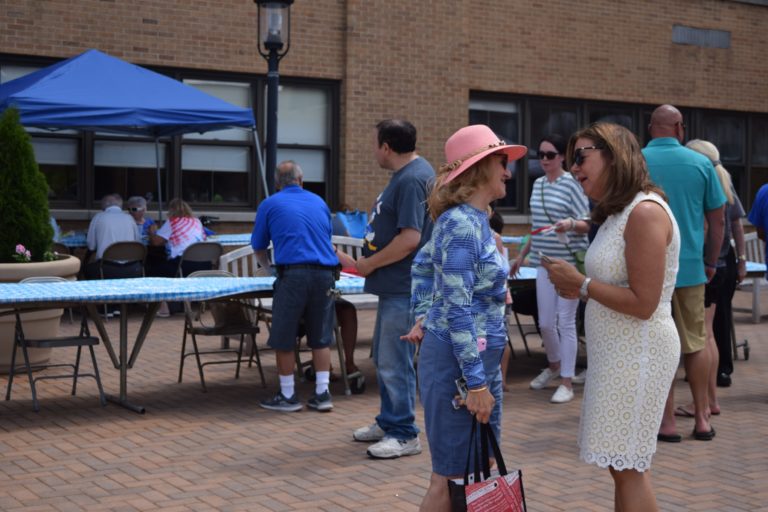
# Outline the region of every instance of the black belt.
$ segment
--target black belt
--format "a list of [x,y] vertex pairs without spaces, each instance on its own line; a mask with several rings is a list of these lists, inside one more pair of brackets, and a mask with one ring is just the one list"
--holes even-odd
[[299,269],[324,270],[333,271],[337,269],[337,266],[328,266],[316,264],[290,264],[286,265],[277,265],[278,270]]

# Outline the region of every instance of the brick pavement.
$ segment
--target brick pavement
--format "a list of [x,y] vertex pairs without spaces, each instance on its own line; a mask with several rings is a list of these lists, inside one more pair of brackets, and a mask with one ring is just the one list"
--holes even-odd
[[[351,430],[371,422],[379,407],[373,367],[368,357],[374,312],[362,311],[357,359],[369,382],[365,394],[343,397],[341,383],[332,384],[335,408],[329,415],[306,410],[288,415],[259,409],[256,402],[276,391],[274,356],[268,352],[263,356],[270,388],[262,389],[256,369],[245,369],[237,382],[231,366],[207,367],[208,394],[202,393],[192,366],[187,369],[183,384],[176,383],[182,323],[181,316],[157,320],[133,371],[129,373],[129,397],[148,408],[144,416],[110,405],[99,408],[93,381],[82,380],[77,397],[70,397],[65,381],[45,381],[40,384],[41,413],[32,413],[28,386],[21,378],[14,387],[14,400],[0,403],[0,511],[219,511],[364,510],[369,511],[416,510],[427,485],[430,465],[427,450],[420,455],[392,461],[372,461],[365,456],[365,445],[351,441]],[[688,437],[680,445],[660,444],[653,466],[653,480],[662,511],[743,511],[768,510],[768,459],[764,442],[768,435],[768,353],[765,324],[749,324],[747,314],[737,313],[737,336],[748,338],[752,348],[750,361],[737,360],[733,387],[720,390],[723,414],[712,422],[718,432],[714,442],[697,442]],[[522,467],[531,511],[595,511],[612,509],[612,485],[607,471],[578,462],[575,441],[581,394],[578,388],[576,401],[561,406],[547,403],[553,389],[538,392],[527,389],[527,383],[545,363],[543,349],[533,345],[533,358],[523,356],[519,338],[513,339],[519,358],[512,361],[505,400],[503,449],[510,465]],[[102,347],[98,352],[106,391],[117,392],[117,377]],[[677,379],[678,404],[688,399],[687,383]],[[692,419],[679,419],[679,431],[686,435],[693,427]],[[312,388],[306,382],[297,388],[305,398]],[[747,304],[750,296],[739,291],[736,303]],[[108,322],[109,330],[116,335],[117,321]],[[130,333],[135,333],[138,321],[132,321]]]

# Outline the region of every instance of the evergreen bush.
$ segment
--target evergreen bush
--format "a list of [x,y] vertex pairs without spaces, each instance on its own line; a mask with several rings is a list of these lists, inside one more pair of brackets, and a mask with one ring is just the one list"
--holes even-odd
[[30,251],[32,261],[43,261],[50,258],[50,251],[53,240],[53,230],[51,226],[47,195],[48,187],[46,178],[37,165],[30,137],[21,125],[18,111],[14,108],[8,108],[0,118],[0,219],[4,220],[0,233],[0,262],[13,262],[16,246],[20,244]]

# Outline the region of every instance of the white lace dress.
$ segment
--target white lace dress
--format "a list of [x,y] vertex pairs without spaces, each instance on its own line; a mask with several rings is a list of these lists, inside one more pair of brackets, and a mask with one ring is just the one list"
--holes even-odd
[[588,368],[581,414],[579,442],[581,459],[604,468],[610,466],[617,470],[630,469],[644,471],[650,469],[652,457],[656,450],[657,436],[667,395],[679,361],[680,342],[671,313],[671,301],[677,273],[680,241],[678,227],[668,206],[658,195],[640,193],[622,212],[606,219],[589,249],[585,259],[587,275],[597,280],[623,287],[628,287],[624,232],[629,215],[634,207],[643,200],[651,200],[661,204],[673,220],[674,236],[666,251],[666,262],[661,302],[651,318],[646,321],[614,311],[593,300],[587,302],[585,327],[587,346]]

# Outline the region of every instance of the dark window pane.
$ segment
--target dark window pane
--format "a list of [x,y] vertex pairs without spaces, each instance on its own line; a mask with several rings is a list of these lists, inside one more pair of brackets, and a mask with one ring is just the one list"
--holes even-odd
[[[93,200],[97,202],[106,194],[119,193],[124,199],[135,195],[145,197],[154,202],[158,196],[157,170],[153,168],[140,168],[108,166],[95,166],[94,193]],[[160,170],[162,186],[166,191],[166,173],[164,168]],[[162,198],[165,203],[169,200],[164,190]]]
[[303,187],[304,189],[312,192],[322,197],[327,199],[327,184],[324,182],[304,182]]
[[747,197],[740,196],[746,209],[748,213],[756,196],[760,188],[768,182],[768,167],[755,168],[753,167],[751,171],[750,188],[747,192]]
[[633,111],[634,113],[634,109],[618,107],[594,106],[589,106],[588,122],[592,123],[601,121],[613,123],[621,125],[636,133]]
[[531,148],[536,151],[539,147],[533,147],[545,136],[551,134],[559,134],[567,139],[578,129],[577,122],[577,107],[574,105],[555,105],[537,102],[531,104]]
[[526,201],[530,198],[534,181],[544,174],[536,154],[539,142],[543,137],[553,134],[559,134],[567,140],[578,128],[578,114],[576,105],[560,104],[547,101],[543,102],[531,102],[531,124],[530,128],[531,136],[528,164],[528,177]]
[[248,181],[247,174],[243,173],[200,171],[185,171],[183,175],[182,188],[182,195],[184,200],[190,203],[212,203],[216,204],[233,203],[241,203],[247,200]]
[[744,160],[746,137],[746,125],[745,118],[742,116],[703,112],[701,118],[701,135],[699,138],[709,141],[716,145],[720,153],[720,158],[722,162],[735,162],[742,163]]
[[764,166],[768,165],[768,118],[754,118],[752,125],[752,164],[757,165]]
[[[479,100],[476,103],[477,107],[469,110],[469,124],[486,124],[503,140],[508,143],[521,144],[519,108],[517,102],[499,102]],[[521,161],[510,162],[509,167],[513,178],[507,181],[507,195],[496,202],[496,207],[518,208],[518,191],[522,184],[522,176],[519,170],[523,168]],[[496,103],[499,110],[493,108]]]
[[48,194],[49,200],[76,200],[78,196],[77,169],[75,166],[68,165],[40,164],[39,167],[45,176],[49,187]]
[[726,167],[728,172],[731,176],[731,179],[734,189],[739,197],[739,199],[744,199],[744,188],[741,187],[746,187],[745,171],[743,166],[730,165]]

